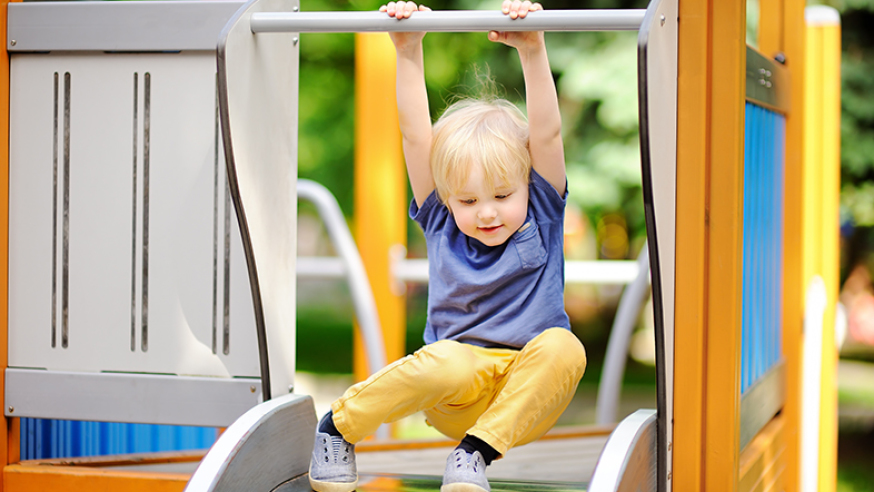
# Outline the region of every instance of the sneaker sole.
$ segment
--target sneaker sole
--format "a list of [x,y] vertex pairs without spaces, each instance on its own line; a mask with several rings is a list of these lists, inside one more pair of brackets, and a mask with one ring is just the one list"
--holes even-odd
[[443,485],[441,487],[440,492],[489,492],[488,490],[481,487],[477,485],[472,483],[467,483],[459,482]]
[[351,482],[326,482],[315,480],[309,477],[309,481],[312,489],[317,492],[353,492],[356,488],[359,481]]

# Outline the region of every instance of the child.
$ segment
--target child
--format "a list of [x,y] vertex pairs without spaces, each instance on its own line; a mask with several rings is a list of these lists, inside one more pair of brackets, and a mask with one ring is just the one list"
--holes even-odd
[[[573,396],[586,364],[584,347],[572,333],[564,306],[563,218],[566,193],[565,164],[556,91],[549,66],[542,32],[489,32],[489,39],[517,48],[525,77],[528,119],[511,103],[501,100],[465,100],[451,105],[432,128],[425,89],[422,42],[425,33],[391,33],[397,53],[397,101],[406,163],[414,197],[409,214],[424,228],[430,265],[428,312],[424,347],[348,389],[319,422],[309,475],[312,488],[319,492],[350,492],[357,486],[354,445],[382,425],[423,410],[429,423],[446,435],[461,442],[447,460],[441,492],[479,492],[490,491],[484,468],[512,447],[534,441],[552,427]],[[502,11],[513,19],[523,18],[531,11],[543,9],[538,3],[505,0]],[[380,8],[400,21],[425,8],[403,0]]]

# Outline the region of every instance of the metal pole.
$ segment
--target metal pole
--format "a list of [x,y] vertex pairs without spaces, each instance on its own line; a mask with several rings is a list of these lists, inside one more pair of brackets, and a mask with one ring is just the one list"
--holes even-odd
[[381,12],[373,11],[343,12],[264,12],[252,14],[250,24],[253,33],[281,32],[319,32],[323,33],[350,32],[426,31],[433,32],[524,31],[589,31],[638,30],[644,17],[645,9],[623,10],[615,9],[605,10],[554,10],[530,12],[524,19],[512,19],[498,11],[438,11],[416,12],[412,17],[398,21]]

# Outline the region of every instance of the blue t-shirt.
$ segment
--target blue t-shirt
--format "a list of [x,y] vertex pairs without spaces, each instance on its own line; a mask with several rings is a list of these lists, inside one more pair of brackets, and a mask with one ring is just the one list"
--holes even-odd
[[564,274],[563,227],[566,195],[560,196],[554,187],[532,169],[529,187],[529,203],[526,222],[531,225],[513,234],[505,243],[492,247],[467,236],[460,231],[448,209],[440,201],[435,191],[431,193],[419,208],[413,199],[409,214],[424,230],[429,261],[428,315],[424,335],[425,344],[448,339],[480,346],[520,348],[547,328],[560,327],[570,329],[569,319],[564,308]]

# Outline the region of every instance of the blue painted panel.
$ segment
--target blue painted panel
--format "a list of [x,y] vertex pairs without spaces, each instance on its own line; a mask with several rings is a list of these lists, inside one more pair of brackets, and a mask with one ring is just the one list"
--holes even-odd
[[746,110],[744,166],[743,263],[741,334],[741,392],[744,392],[781,359],[782,329],[782,271],[785,119],[782,115],[747,102]]
[[22,418],[21,423],[21,459],[26,460],[152,452],[203,449],[209,448],[219,436],[216,428],[157,425],[54,420]]

